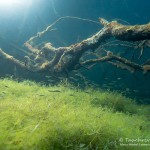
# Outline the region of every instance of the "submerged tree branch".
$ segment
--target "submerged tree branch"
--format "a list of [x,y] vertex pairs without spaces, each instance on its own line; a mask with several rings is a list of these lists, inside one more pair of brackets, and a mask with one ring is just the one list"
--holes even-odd
[[25,63],[23,63],[20,61],[16,59],[12,56],[6,53],[1,49],[0,50],[0,56],[1,58],[6,60],[11,63],[16,65],[22,68],[27,69],[27,66],[26,68]]
[[[48,72],[50,73],[71,71],[86,66],[90,66],[97,63],[102,62],[108,62],[115,66],[116,66],[122,69],[126,69],[132,71],[130,72],[139,71],[143,71],[145,72],[150,71],[150,65],[146,63],[143,65],[138,64],[127,59],[116,55],[111,52],[112,51],[107,51],[107,55],[99,58],[96,58],[88,60],[81,59],[83,55],[84,54],[89,51],[92,50],[91,55],[93,51],[94,51],[104,43],[107,43],[108,39],[113,38],[117,39],[121,41],[140,41],[145,40],[139,45],[137,46],[141,48],[140,58],[142,56],[144,47],[146,46],[148,47],[150,46],[149,42],[150,38],[150,24],[130,26],[128,25],[123,25],[115,21],[109,22],[102,18],[100,18],[100,23],[104,26],[101,30],[91,37],[78,43],[71,45],[67,47],[61,47],[57,48],[53,47],[51,43],[47,43],[40,49],[34,48],[31,44],[33,39],[34,40],[39,37],[35,36],[30,38],[25,44],[26,47],[30,50],[33,55],[32,56],[33,58],[28,57],[30,56],[25,56],[25,58],[24,62],[22,62],[7,54],[1,50],[0,51],[0,56],[1,56],[6,59],[10,62],[22,68],[33,71],[34,72]],[[41,35],[50,30],[51,25],[50,25],[42,33],[41,31]],[[57,22],[57,21],[52,24],[52,25]],[[131,46],[129,45],[129,47],[133,47]],[[121,44],[124,45],[126,44]]]
[[114,36],[117,39],[124,41],[135,41],[146,40],[150,38],[150,23],[143,25],[136,25],[132,26],[119,24],[118,22],[114,21],[110,22],[110,23],[102,18],[100,18],[100,23],[104,25],[104,27],[108,28],[110,31],[110,36]]

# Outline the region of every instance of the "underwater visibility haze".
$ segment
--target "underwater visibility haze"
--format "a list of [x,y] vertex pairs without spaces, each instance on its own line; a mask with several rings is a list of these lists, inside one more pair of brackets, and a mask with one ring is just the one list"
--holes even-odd
[[150,150],[150,22],[150,1],[146,0],[141,1],[139,0],[0,0],[0,150],[68,150],[132,150],[136,149],[145,150]]

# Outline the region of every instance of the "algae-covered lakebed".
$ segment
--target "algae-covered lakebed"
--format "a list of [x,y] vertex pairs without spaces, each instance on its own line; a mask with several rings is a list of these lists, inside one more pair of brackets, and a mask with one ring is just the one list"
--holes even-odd
[[[139,144],[138,149],[150,149],[150,121],[149,114],[150,110],[148,105],[145,106],[136,104],[132,99],[127,98],[116,92],[105,91],[98,89],[86,88],[83,90],[74,87],[69,84],[65,85],[61,84],[56,86],[45,86],[29,81],[18,82],[8,79],[1,79],[0,82],[0,150],[35,150],[101,150],[130,149],[128,150],[137,149],[137,147],[130,144]],[[125,146],[121,144],[129,144]]]

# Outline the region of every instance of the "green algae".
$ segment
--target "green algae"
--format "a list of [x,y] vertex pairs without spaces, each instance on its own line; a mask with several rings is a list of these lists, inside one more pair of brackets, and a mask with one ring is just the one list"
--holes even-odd
[[[120,139],[130,138],[131,139],[136,139],[140,137],[142,139],[150,139],[150,132],[149,106],[139,106],[132,100],[121,95],[121,94],[114,92],[108,92],[100,90],[94,90],[90,88],[83,90],[78,89],[68,84],[68,86],[63,85],[53,86],[43,86],[30,81],[26,81],[19,83],[16,81],[5,79],[1,79],[0,82],[0,149],[3,150],[7,149],[24,150],[64,150],[99,150],[103,149],[107,150],[124,149],[137,149],[137,147],[131,146],[121,146]],[[145,146],[139,148],[143,149],[149,148]]]

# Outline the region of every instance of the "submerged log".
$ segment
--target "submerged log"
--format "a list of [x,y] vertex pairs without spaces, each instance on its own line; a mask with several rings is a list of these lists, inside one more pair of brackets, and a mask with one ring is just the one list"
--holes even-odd
[[109,34],[110,36],[114,36],[117,39],[124,41],[135,41],[146,40],[150,38],[150,23],[143,25],[133,25],[135,26],[123,25],[121,24],[116,21],[114,21],[110,22],[110,23],[102,18],[99,18],[99,19],[101,23],[102,24],[103,24],[105,28],[109,29]]
[[[102,45],[102,43],[107,42],[108,39],[113,38],[117,39],[121,41],[140,41],[145,40],[146,42],[141,43],[144,45],[149,46],[147,41],[150,40],[150,24],[130,26],[128,25],[123,25],[119,23],[116,21],[109,22],[102,18],[100,18],[100,23],[104,26],[101,30],[91,37],[84,40],[79,43],[74,44],[67,47],[61,47],[57,48],[53,47],[51,43],[46,43],[41,49],[37,49],[32,46],[31,43],[34,38],[32,37],[31,36],[30,40],[25,43],[25,45],[31,52],[33,57],[35,58],[30,58],[30,56],[25,56],[25,58],[23,62],[16,59],[14,57],[7,54],[3,51],[0,48],[0,56],[5,59],[6,59],[13,64],[14,64],[22,68],[35,72],[47,72],[51,73],[60,72],[66,72],[81,68],[83,66],[88,66],[96,63],[105,62],[112,62],[112,64],[118,67],[119,66],[127,66],[121,68],[126,68],[128,67],[133,70],[136,71],[143,71],[145,72],[150,71],[149,66],[147,63],[145,65],[141,65],[116,55],[109,51],[108,50],[106,56],[101,57],[96,59],[86,60],[81,60],[82,56],[89,50],[96,51],[96,49]],[[36,37],[37,39],[38,35],[38,33]],[[45,33],[47,30],[46,28]]]

